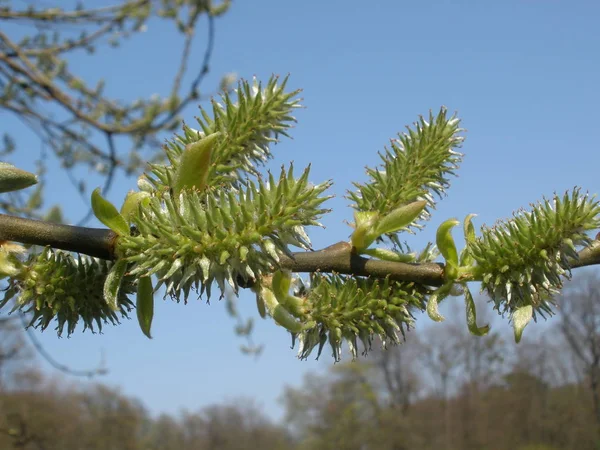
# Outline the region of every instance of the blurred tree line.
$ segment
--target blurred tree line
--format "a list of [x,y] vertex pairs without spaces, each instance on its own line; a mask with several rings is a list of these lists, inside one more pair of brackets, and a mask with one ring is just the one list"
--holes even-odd
[[152,416],[139,401],[101,384],[85,388],[74,388],[46,377],[36,368],[18,325],[11,318],[0,321],[3,339],[0,348],[0,448],[45,449],[147,449],[151,450],[258,449],[385,449],[546,450],[599,448],[600,424],[597,404],[600,357],[600,276],[588,272],[570,284],[560,299],[561,313],[536,337],[530,336],[517,346],[497,331],[477,340],[470,336],[457,309],[447,323],[409,334],[404,345],[383,351],[375,347],[367,358],[332,366],[324,373],[308,375],[301,386],[286,388],[282,395],[285,417],[281,423],[272,422],[260,409],[260,399],[249,399],[206,407],[196,412],[183,412],[177,415]]

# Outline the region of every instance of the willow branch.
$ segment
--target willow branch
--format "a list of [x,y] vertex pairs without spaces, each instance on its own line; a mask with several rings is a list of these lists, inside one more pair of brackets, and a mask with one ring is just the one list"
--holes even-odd
[[596,265],[600,264],[600,232],[595,240],[587,247],[583,249],[579,252],[579,259],[572,262],[571,267],[576,268],[587,266]]
[[388,276],[393,279],[401,281],[412,281],[422,284],[436,286],[443,284],[444,278],[444,265],[435,263],[419,264],[411,264],[370,259],[362,257],[352,252],[352,244],[342,241],[319,251],[311,252],[298,252],[293,254],[294,258],[282,257],[280,261],[282,268],[295,272],[318,272],[348,274],[381,278]]
[[[443,263],[429,263],[413,264],[387,261],[365,258],[352,252],[352,247],[350,243],[342,241],[318,251],[293,253],[292,257],[280,256],[280,267],[299,273],[312,273],[316,272],[345,274],[381,278],[389,276],[392,280],[409,281],[430,286],[440,286],[445,282]],[[115,245],[117,236],[112,230],[101,228],[91,228],[58,224],[43,221],[0,214],[0,240],[51,247],[84,254],[104,259],[115,259]],[[571,267],[576,268],[600,264],[600,239],[595,239],[591,245],[579,251],[579,259],[571,261]]]
[[54,248],[85,254],[104,259],[114,259],[114,247],[116,239],[116,234],[110,230],[106,229],[80,227],[53,223],[38,220],[22,218],[8,215],[0,214],[0,240],[21,242],[19,243],[46,246],[50,246]]

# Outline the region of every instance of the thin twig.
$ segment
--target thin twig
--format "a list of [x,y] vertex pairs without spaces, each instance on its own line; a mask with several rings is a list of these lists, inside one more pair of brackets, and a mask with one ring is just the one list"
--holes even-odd
[[20,313],[21,322],[26,331],[27,335],[36,351],[54,368],[66,374],[74,376],[91,378],[98,375],[104,375],[107,373],[107,369],[103,367],[102,360],[97,369],[89,370],[81,370],[73,369],[65,365],[60,363],[49,354],[35,335],[33,330],[27,320],[24,313]]

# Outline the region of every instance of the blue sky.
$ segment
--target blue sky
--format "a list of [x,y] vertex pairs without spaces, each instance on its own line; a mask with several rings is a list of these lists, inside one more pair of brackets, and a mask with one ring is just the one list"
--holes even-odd
[[[315,183],[332,178],[335,197],[327,205],[335,211],[324,218],[325,230],[312,230],[311,236],[316,249],[349,237],[350,229],[344,222],[353,216],[344,195],[352,182],[365,180],[364,166],[378,164],[377,152],[406,125],[442,105],[458,114],[467,130],[462,169],[425,230],[408,241],[418,247],[434,238],[436,226],[445,219],[477,212],[476,225],[490,224],[529,203],[576,186],[600,193],[597,114],[600,103],[599,2],[546,0],[506,0],[502,2],[449,1],[412,2],[302,1],[235,1],[229,13],[217,21],[216,45],[210,74],[203,86],[207,93],[216,88],[221,75],[232,71],[244,78],[291,74],[289,87],[302,88],[305,108],[297,113],[298,122],[291,139],[276,146],[273,168],[293,160],[298,169],[312,162],[311,178]],[[277,400],[284,385],[297,385],[307,371],[327,368],[333,361],[325,356],[319,361],[298,362],[286,332],[272,322],[258,319],[254,340],[267,346],[257,360],[242,355],[237,348],[243,341],[232,333],[233,323],[220,303],[191,302],[186,306],[158,299],[152,340],[145,339],[134,320],[96,335],[85,333],[59,339],[49,331],[39,336],[46,347],[58,360],[75,368],[94,367],[103,353],[110,373],[100,381],[121,387],[124,393],[138,397],[153,413],[195,409],[210,403],[247,396],[256,398],[270,416],[279,417],[281,410]],[[167,92],[182,43],[170,26],[151,21],[148,30],[116,50],[106,49],[95,56],[77,55],[72,60],[86,79],[106,78],[108,94],[127,99]],[[85,213],[84,205],[61,173],[50,175],[46,203],[61,202],[72,221]],[[109,197],[117,204],[135,184],[135,179],[119,178]],[[251,293],[242,293],[239,303],[244,314],[257,317]],[[193,62],[199,68],[206,36],[200,27]],[[24,129],[18,143],[35,151],[40,147]],[[31,153],[24,150],[12,161],[27,169]],[[184,117],[190,124],[197,110],[189,107]],[[430,326],[425,317],[416,326]]]

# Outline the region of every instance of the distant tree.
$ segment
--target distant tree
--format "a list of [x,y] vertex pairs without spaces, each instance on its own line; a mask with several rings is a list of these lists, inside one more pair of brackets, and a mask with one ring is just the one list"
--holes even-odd
[[[427,358],[425,352],[416,352],[406,364],[415,368],[423,387],[420,395],[411,400],[410,407],[402,410],[386,402],[386,392],[376,389],[379,384],[378,368],[370,358],[337,365],[321,376],[307,375],[302,386],[287,388],[283,397],[286,410],[286,420],[301,449],[328,449],[333,448],[378,450],[447,448],[453,450],[478,450],[491,447],[495,450],[536,449],[566,450],[576,448],[598,448],[593,416],[589,414],[593,402],[583,384],[568,382],[554,384],[543,378],[547,375],[552,380],[554,375],[543,373],[552,363],[553,353],[543,360],[530,353],[522,351],[514,358],[506,358],[496,364],[497,376],[487,383],[476,383],[477,391],[472,390],[473,379],[468,376],[454,378],[452,391],[446,399],[437,394],[435,384],[430,382],[428,374],[419,369]],[[546,336],[540,336],[539,342],[525,347],[537,353],[553,349]],[[558,327],[556,323],[547,334],[555,334]],[[401,347],[387,353],[403,352]]]
[[588,386],[593,403],[593,411],[600,442],[600,277],[597,272],[590,272],[578,277],[569,284],[561,295],[560,300],[561,307],[560,312],[561,323],[560,330],[583,376],[581,381],[585,381]]
[[95,450],[239,450],[259,448],[282,450],[293,449],[293,444],[286,430],[267,419],[251,401],[241,399],[233,403],[209,406],[199,411],[183,413],[177,416],[163,414],[156,418],[151,417],[138,400],[123,395],[118,390],[99,384],[82,389],[65,386],[63,382],[53,382],[41,375],[27,383],[0,392],[0,449]]

